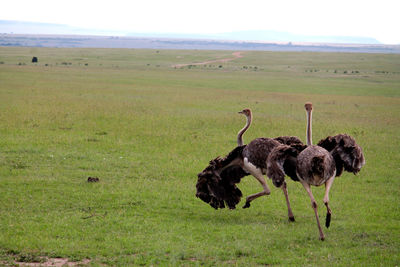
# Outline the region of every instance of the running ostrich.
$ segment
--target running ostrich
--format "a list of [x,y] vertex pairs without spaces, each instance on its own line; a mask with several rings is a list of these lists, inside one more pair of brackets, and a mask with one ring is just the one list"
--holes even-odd
[[[197,191],[196,196],[216,209],[220,208],[224,208],[226,203],[230,209],[234,209],[240,201],[242,194],[239,188],[235,185],[240,182],[241,178],[250,174],[256,178],[263,188],[263,191],[246,197],[246,202],[243,208],[248,208],[253,200],[259,197],[270,194],[270,190],[264,178],[267,166],[266,165],[267,158],[272,149],[282,144],[292,144],[294,149],[298,149],[300,151],[306,147],[303,144],[297,137],[289,136],[282,136],[274,139],[270,138],[257,138],[246,145],[238,146],[234,149],[224,158],[218,157],[210,161],[209,165],[202,172],[198,174],[198,180],[196,186]],[[287,202],[289,220],[294,222],[294,217],[291,209],[287,191],[286,183],[282,183],[282,188]],[[248,120],[244,131],[240,130],[238,138],[239,143],[239,135],[244,133],[252,119]]]
[[319,220],[316,202],[311,190],[311,185],[318,186],[325,184],[325,193],[323,201],[327,209],[326,224],[327,229],[330,225],[332,211],[329,206],[329,193],[335,177],[341,175],[343,168],[347,171],[352,172],[355,174],[359,172],[361,168],[365,163],[361,148],[355,142],[353,138],[347,135],[339,135],[321,140],[317,145],[312,145],[311,137],[312,135],[312,103],[306,103],[305,106],[307,113],[307,148],[300,152],[292,147],[284,145],[275,148],[271,153],[268,159],[267,167],[267,176],[273,180],[274,185],[279,187],[284,181],[285,173],[295,181],[300,181],[310,197],[312,207],[314,211],[321,240],[325,239]]

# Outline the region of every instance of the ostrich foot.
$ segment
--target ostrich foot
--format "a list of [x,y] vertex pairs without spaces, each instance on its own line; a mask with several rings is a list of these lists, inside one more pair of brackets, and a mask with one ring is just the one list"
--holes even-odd
[[326,228],[329,228],[331,220],[331,213],[327,213],[326,218],[326,223],[325,224]]
[[251,207],[250,206],[250,202],[248,201],[246,201],[245,206],[244,204],[243,209]]
[[294,216],[289,216],[289,220],[290,222],[294,222],[295,220]]

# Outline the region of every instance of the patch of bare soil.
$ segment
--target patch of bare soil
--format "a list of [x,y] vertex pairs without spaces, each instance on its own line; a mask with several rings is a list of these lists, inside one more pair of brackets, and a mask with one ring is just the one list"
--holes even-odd
[[50,258],[45,257],[41,258],[44,262],[16,262],[14,263],[18,266],[40,267],[48,267],[50,266],[54,267],[75,266],[82,266],[86,265],[90,263],[90,259],[85,259],[81,261],[77,262],[70,261],[66,258]]
[[233,57],[221,59],[212,60],[203,62],[192,63],[184,64],[180,64],[172,65],[172,67],[176,68],[180,68],[191,65],[204,65],[214,63],[225,63],[234,60],[238,58],[242,58],[243,57],[242,52],[235,52],[231,54],[235,57]]

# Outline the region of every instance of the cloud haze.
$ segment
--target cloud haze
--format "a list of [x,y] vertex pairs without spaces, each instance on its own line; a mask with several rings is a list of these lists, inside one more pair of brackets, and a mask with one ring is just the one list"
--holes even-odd
[[218,0],[188,1],[178,0],[162,1],[158,0],[136,1],[124,1],[120,0],[108,1],[85,1],[79,0],[59,1],[39,0],[35,1],[23,0],[11,0],[3,3],[0,12],[0,20],[14,20],[64,24],[72,26],[105,30],[138,32],[177,33],[197,33],[206,34],[255,30],[269,30],[289,32],[294,34],[313,35],[324,35],[372,37],[383,43],[390,44],[400,44],[400,32],[397,28],[400,23],[398,13],[400,9],[400,1],[391,0],[371,1],[346,1],[342,0],[332,1],[319,1],[315,0],[297,1],[266,1],[259,0],[237,1]]

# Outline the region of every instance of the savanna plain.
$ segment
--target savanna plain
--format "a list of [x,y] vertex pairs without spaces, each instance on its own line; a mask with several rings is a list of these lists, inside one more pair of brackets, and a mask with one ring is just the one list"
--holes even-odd
[[[65,258],[70,265],[86,264],[92,266],[164,265],[205,266],[399,266],[400,257],[400,54],[318,53],[294,52],[243,52],[232,61],[174,67],[174,65],[196,63],[233,57],[233,51],[107,49],[0,47],[0,265],[46,264],[47,259]],[[314,102],[313,137],[315,143],[329,135],[344,133],[352,135],[363,149],[367,163],[357,176],[347,173],[336,179],[330,193],[330,203],[333,213],[330,229],[325,229],[326,241],[320,241],[314,215],[309,198],[301,184],[288,180],[288,190],[296,222],[288,222],[284,194],[268,180],[272,193],[254,201],[249,209],[242,209],[244,198],[235,210],[215,210],[195,196],[197,176],[214,157],[227,155],[236,145],[236,133],[244,126],[245,118],[237,112],[245,108],[253,109],[253,124],[243,137],[246,144],[256,137],[297,136],[305,141],[306,116],[303,104],[308,101]],[[244,196],[261,191],[261,185],[249,175],[238,184]],[[325,212],[322,202],[324,187],[312,188],[317,201],[322,222]],[[98,182],[88,183],[88,177],[98,177]],[[30,62],[35,55],[37,63]]]

